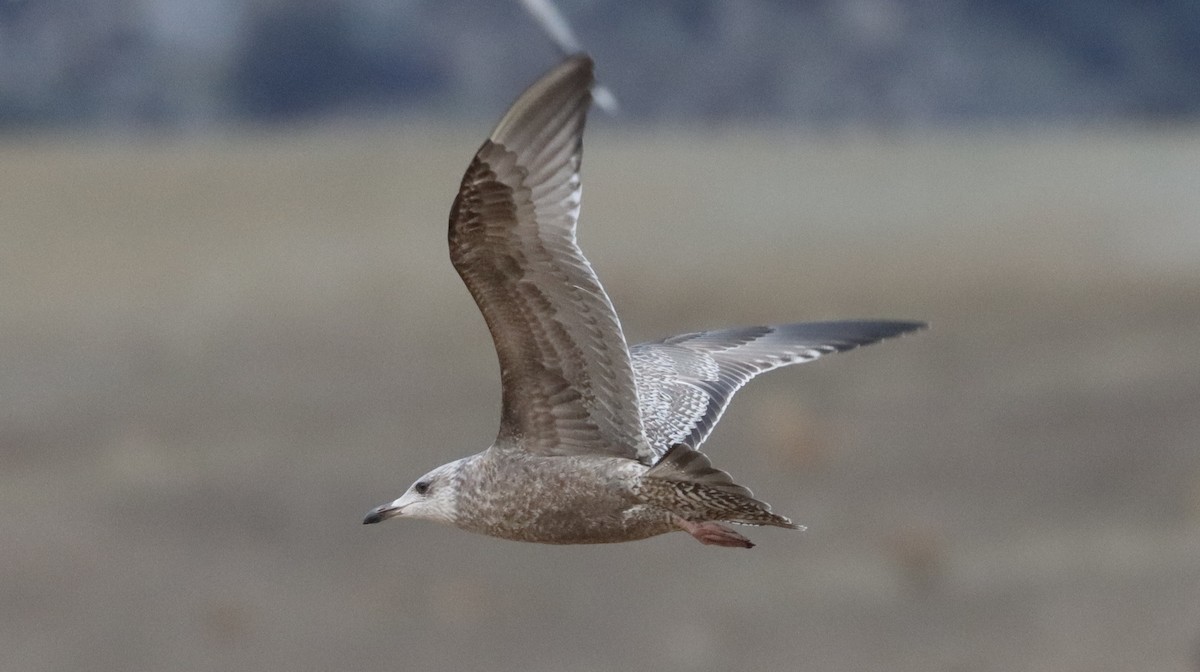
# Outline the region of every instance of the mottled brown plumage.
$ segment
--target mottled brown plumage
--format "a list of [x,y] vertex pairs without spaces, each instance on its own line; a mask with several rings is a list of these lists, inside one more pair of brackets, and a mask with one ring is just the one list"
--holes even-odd
[[496,442],[483,452],[444,465],[423,476],[399,499],[370,511],[365,524],[399,516],[435,520],[471,531],[515,540],[559,544],[620,542],[683,529],[705,544],[751,547],[749,540],[717,521],[797,528],[696,452],[738,389],[758,373],[873,342],[921,327],[921,323],[880,321],[807,323],[687,334],[628,348],[613,306],[574,239],[580,204],[581,141],[593,80],[591,59],[577,54],[547,73],[518,98],[471,161],[451,209],[449,233],[450,258],[478,305],[492,335],[501,367],[502,415]]

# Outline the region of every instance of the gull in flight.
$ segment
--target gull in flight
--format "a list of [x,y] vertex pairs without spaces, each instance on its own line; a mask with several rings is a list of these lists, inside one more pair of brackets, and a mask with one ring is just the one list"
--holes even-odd
[[754,544],[723,522],[801,529],[717,468],[699,451],[736,391],[760,373],[894,337],[926,326],[921,322],[872,320],[798,323],[697,332],[628,347],[612,304],[575,240],[581,195],[581,140],[594,82],[592,60],[583,54],[570,57],[539,79],[517,99],[470,162],[449,215],[450,258],[482,312],[494,341],[501,369],[502,415],[497,438],[485,451],[444,464],[417,479],[400,497],[368,512],[364,525],[395,518],[432,520],[473,532],[522,541],[554,544],[610,543],[642,539],[674,531],[685,531],[704,544],[749,548]]

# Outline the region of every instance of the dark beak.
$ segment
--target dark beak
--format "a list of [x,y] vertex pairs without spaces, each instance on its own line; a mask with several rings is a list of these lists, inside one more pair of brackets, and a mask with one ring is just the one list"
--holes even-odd
[[394,516],[399,512],[399,508],[394,508],[389,504],[377,507],[368,512],[363,521],[363,525],[379,523]]

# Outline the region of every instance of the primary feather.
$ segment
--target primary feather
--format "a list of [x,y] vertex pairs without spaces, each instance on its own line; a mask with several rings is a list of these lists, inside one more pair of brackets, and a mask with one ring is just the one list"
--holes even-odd
[[643,424],[651,447],[661,456],[671,445],[682,444],[694,449],[701,445],[717,423],[736,391],[758,375],[780,367],[812,361],[824,355],[848,350],[925,327],[922,322],[865,320],[796,323],[783,325],[747,327],[684,334],[633,346],[631,352],[640,401]]

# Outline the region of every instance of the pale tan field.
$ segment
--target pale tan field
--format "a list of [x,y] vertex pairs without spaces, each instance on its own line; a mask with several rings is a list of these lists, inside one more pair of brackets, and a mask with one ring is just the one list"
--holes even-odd
[[596,670],[1181,671],[1200,668],[1200,131],[894,138],[781,136],[769,132],[618,134],[609,126],[589,136],[581,241],[613,297],[632,340],[726,325],[841,317],[925,318],[931,331],[766,376],[742,392],[706,448],[715,461],[810,531],[750,530],[755,550],[704,548],[682,534],[608,548],[519,545],[416,522],[361,527],[365,510],[397,496],[424,470],[488,445],[498,418],[497,366],[483,322],[447,261],[444,220],[459,178],[481,134],[402,125],[184,141],[7,139],[0,143],[0,670],[47,670]]

